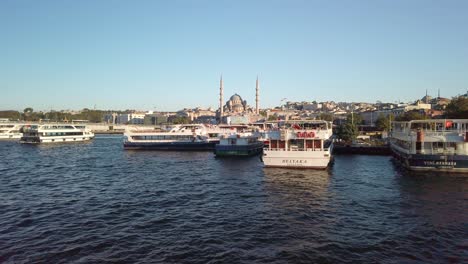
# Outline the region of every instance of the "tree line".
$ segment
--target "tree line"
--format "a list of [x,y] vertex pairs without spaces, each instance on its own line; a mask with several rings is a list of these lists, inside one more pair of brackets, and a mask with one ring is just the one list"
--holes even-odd
[[59,122],[77,120],[86,120],[93,123],[100,122],[104,119],[104,115],[110,111],[84,109],[78,114],[65,113],[56,111],[44,112],[35,112],[33,108],[27,107],[22,112],[10,110],[0,111],[0,118],[7,118],[11,120],[26,121],[42,121],[46,120],[54,122]]

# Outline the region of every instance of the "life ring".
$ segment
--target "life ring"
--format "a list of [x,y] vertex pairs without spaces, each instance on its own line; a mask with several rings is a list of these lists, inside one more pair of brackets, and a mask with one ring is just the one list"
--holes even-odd
[[315,137],[315,133],[313,132],[309,132],[308,135],[309,138],[314,138]]
[[298,132],[297,131],[296,136],[299,138],[303,137],[303,133],[302,132]]

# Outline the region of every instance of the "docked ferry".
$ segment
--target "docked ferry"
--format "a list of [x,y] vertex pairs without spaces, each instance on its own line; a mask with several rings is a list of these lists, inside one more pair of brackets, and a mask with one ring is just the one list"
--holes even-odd
[[468,119],[436,119],[432,120],[415,120],[407,122],[393,122],[390,137],[390,145],[394,158],[402,164],[406,169],[417,171],[433,171],[456,172],[468,173]]
[[94,133],[82,125],[66,124],[41,124],[37,125],[25,125],[22,130],[23,130],[23,134],[20,140],[20,143],[27,143],[31,144],[46,143],[71,142],[89,141],[94,138]]
[[0,124],[0,140],[18,140],[22,137],[22,133],[21,130],[23,126],[24,125],[18,124]]
[[163,131],[131,129],[125,131],[124,138],[124,149],[143,150],[193,150],[197,151],[204,150],[214,150],[216,144],[219,143],[220,131],[206,126],[202,124],[187,124],[183,125],[177,125],[167,131]]
[[229,135],[220,137],[220,143],[215,146],[215,156],[253,156],[262,153],[263,148],[264,144],[259,138],[260,134],[249,132],[244,133],[240,132]]
[[278,123],[278,128],[272,130],[268,132],[269,140],[269,144],[263,150],[263,155],[262,160],[265,167],[307,168],[314,169],[323,169],[327,168],[332,159],[333,142],[332,139],[332,123],[327,121],[317,120],[306,120],[302,121],[287,121]]

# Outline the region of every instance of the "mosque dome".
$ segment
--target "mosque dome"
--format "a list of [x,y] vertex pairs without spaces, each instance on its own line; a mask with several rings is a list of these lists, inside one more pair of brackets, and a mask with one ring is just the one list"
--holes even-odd
[[230,101],[234,104],[242,104],[242,99],[238,94],[234,94],[234,95],[230,97]]

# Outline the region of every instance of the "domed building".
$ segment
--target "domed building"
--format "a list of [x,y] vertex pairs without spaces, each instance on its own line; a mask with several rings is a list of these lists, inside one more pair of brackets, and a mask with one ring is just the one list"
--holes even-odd
[[228,100],[223,108],[223,112],[225,113],[238,114],[246,113],[251,111],[247,105],[247,104],[246,100],[242,100],[241,96],[237,94],[233,94],[235,95],[231,96],[229,100]]
[[229,100],[224,103],[223,100],[224,89],[223,80],[221,76],[220,83],[220,90],[219,107],[219,111],[217,111],[217,115],[219,118],[220,123],[239,124],[244,123],[244,124],[258,120],[261,116],[259,114],[259,86],[258,77],[256,83],[256,87],[255,100],[256,104],[255,108],[249,107],[246,100],[243,100],[241,96],[237,94],[232,95]]

